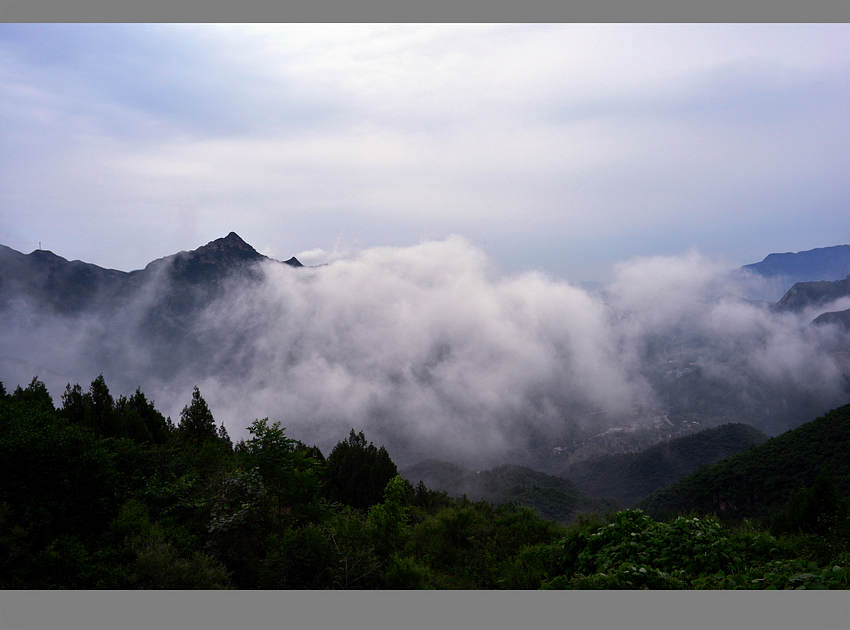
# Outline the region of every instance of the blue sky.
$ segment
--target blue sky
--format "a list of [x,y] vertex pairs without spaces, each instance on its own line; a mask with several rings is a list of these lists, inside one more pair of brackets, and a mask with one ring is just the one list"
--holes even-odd
[[850,242],[850,25],[555,25],[244,25],[0,24],[0,242],[29,253],[39,242],[60,255],[129,271],[154,258],[194,247],[234,230],[260,250],[280,259],[299,254],[309,262],[319,262],[377,245],[409,245],[458,233],[477,245],[505,271],[536,269],[573,280],[605,279],[613,263],[636,256],[677,254],[693,249],[733,265],[752,262],[773,251],[793,251]]

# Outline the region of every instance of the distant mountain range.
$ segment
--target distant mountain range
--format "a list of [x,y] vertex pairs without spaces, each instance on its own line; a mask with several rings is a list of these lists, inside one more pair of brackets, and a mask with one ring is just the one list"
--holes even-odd
[[741,268],[768,278],[780,278],[786,282],[788,288],[797,282],[824,280],[834,281],[842,279],[850,274],[850,245],[839,245],[792,253],[772,253],[765,257],[761,262],[745,265]]
[[[825,307],[842,298],[850,298],[850,245],[839,245],[792,253],[771,253],[760,262],[747,265],[740,268],[772,280],[785,292],[773,306],[773,310],[780,312],[799,312],[809,308]],[[834,311],[823,311],[812,321],[816,324],[835,324],[850,331],[850,309]]]
[[[47,250],[36,250],[29,254],[24,254],[0,244],[0,306],[7,305],[15,299],[24,300],[33,307],[45,307],[55,312],[69,314],[92,308],[114,307],[129,300],[153,280],[168,280],[170,291],[162,299],[171,311],[189,308],[205,298],[211,298],[220,287],[223,280],[235,274],[252,275],[255,263],[274,260],[259,253],[239,237],[234,231],[192,251],[184,251],[152,261],[144,269],[127,272],[104,268],[77,260],[69,261]],[[303,266],[293,257],[282,263],[294,267]]]
[[[4,314],[8,331],[0,361],[5,373],[29,372],[57,380],[76,381],[83,375],[109,372],[127,379],[125,383],[112,377],[116,387],[131,390],[153,374],[166,381],[182,368],[191,368],[199,380],[222,365],[215,357],[227,356],[245,340],[248,330],[235,330],[225,338],[198,325],[198,318],[205,308],[232,288],[263,280],[262,264],[277,264],[294,270],[303,266],[295,257],[281,263],[259,253],[233,232],[194,250],[181,252],[150,262],[144,269],[127,272],[104,268],[77,260],[70,261],[44,249],[25,254],[0,245],[0,309]],[[73,341],[74,355],[61,355],[67,341]],[[65,356],[61,363],[56,356]]]
[[[249,275],[255,262],[270,261],[295,267],[303,266],[295,257],[282,261],[275,261],[259,253],[235,233],[231,233],[194,250],[181,252],[152,261],[144,269],[127,272],[104,268],[78,260],[70,261],[47,250],[36,250],[27,255],[0,244],[0,306],[23,296],[31,303],[64,313],[70,313],[115,300],[125,300],[152,278],[161,276],[164,271],[178,293],[187,287],[207,295],[219,288],[222,280],[238,272]],[[780,278],[788,284],[789,290],[776,306],[781,309],[794,310],[810,305],[824,303],[850,294],[850,245],[840,245],[793,253],[771,253],[760,262],[744,265],[743,269],[768,278]]]

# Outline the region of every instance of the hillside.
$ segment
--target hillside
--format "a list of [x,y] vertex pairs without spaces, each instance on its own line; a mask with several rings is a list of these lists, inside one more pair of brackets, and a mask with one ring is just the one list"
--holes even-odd
[[850,309],[840,311],[823,313],[813,320],[814,324],[819,325],[834,324],[846,330],[850,330]]
[[427,460],[401,471],[401,475],[415,485],[421,480],[427,488],[445,492],[451,496],[459,497],[465,495],[472,500],[484,500],[496,504],[514,502],[534,509],[544,518],[564,523],[572,521],[580,513],[607,511],[614,507],[611,502],[591,498],[579,491],[571,481],[538,472],[522,466],[502,465],[489,470],[474,472],[456,465],[436,460]]
[[51,311],[72,314],[87,308],[101,297],[114,295],[123,282],[129,280],[130,274],[116,270],[103,268],[79,261],[69,261],[47,250],[36,250],[27,255],[0,244],[0,307],[9,305],[16,299],[31,304],[45,307]]
[[799,311],[805,308],[823,306],[838,299],[850,296],[850,275],[842,280],[832,281],[821,281],[799,282],[793,285],[777,303],[774,308],[779,311]]
[[657,489],[662,488],[691,473],[706,464],[710,464],[755,445],[763,443],[768,437],[747,424],[731,423],[664,442],[637,453],[609,455],[573,464],[565,468],[560,474],[574,482],[579,490],[590,496],[614,498],[624,506],[630,506]]
[[846,405],[748,450],[701,469],[670,486],[656,492],[637,504],[654,517],[663,518],[684,512],[715,513],[725,518],[765,517],[782,509],[794,491],[811,487],[822,471],[828,472],[839,493],[847,494],[850,490],[850,459],[846,456],[850,448],[850,405]]

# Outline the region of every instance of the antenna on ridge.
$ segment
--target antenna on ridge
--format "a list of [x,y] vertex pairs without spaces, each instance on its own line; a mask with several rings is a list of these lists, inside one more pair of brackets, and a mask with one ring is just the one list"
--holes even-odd
[[39,250],[43,249],[42,248],[42,245],[40,240],[39,242]]

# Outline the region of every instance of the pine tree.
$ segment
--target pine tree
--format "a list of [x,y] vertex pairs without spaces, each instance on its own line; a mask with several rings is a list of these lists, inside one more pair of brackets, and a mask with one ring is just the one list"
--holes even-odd
[[91,419],[92,425],[98,433],[106,435],[113,435],[116,429],[113,425],[115,404],[102,373],[90,383],[89,396],[91,408]]
[[326,489],[330,497],[341,502],[358,508],[365,509],[382,501],[385,486],[398,472],[396,466],[383,446],[379,448],[367,441],[362,431],[356,434],[352,428],[347,440],[338,443],[328,457],[325,475]]
[[219,439],[230,449],[232,449],[233,445],[232,441],[226,428],[223,422],[219,426],[217,434]]
[[178,433],[182,439],[190,443],[199,444],[218,438],[218,433],[213,416],[206,402],[200,394],[199,388],[195,385],[190,405],[184,407],[180,415],[180,423],[178,427]]

